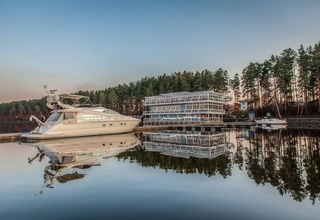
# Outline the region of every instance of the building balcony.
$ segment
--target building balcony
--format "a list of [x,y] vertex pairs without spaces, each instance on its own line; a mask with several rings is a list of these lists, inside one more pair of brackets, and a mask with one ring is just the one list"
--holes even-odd
[[152,105],[167,104],[178,103],[199,102],[210,102],[219,103],[223,104],[224,102],[223,96],[221,93],[217,93],[212,91],[204,91],[200,92],[191,92],[193,93],[188,92],[174,93],[163,94],[156,96],[149,97],[145,97],[144,101],[144,105],[147,106]]
[[143,111],[143,115],[152,115],[169,114],[205,114],[203,113],[212,114],[225,114],[225,110],[221,109],[187,109],[185,110],[176,110],[160,111],[154,112],[156,111]]

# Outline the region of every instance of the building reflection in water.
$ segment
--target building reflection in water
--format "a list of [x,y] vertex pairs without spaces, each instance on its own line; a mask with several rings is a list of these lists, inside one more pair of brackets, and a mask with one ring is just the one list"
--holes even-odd
[[39,193],[42,193],[44,187],[49,188],[54,188],[56,181],[63,183],[83,178],[87,173],[89,168],[100,165],[103,160],[118,155],[118,154],[127,150],[133,148],[141,143],[139,139],[132,133],[125,134],[102,136],[87,137],[79,138],[59,139],[33,143],[22,143],[25,145],[29,145],[35,147],[39,152],[32,158],[28,158],[28,162],[31,164],[34,160],[38,159],[40,162],[46,155],[49,159],[49,164],[44,169],[44,184]]
[[142,147],[138,148],[134,151],[129,151],[119,154],[117,158],[137,163],[144,167],[157,167],[167,171],[172,170],[177,173],[182,173],[189,174],[198,173],[203,174],[209,177],[219,174],[225,178],[231,175],[232,164],[230,152],[230,149],[234,147],[233,143],[229,142],[228,141],[227,133],[203,134],[180,131],[163,131],[159,132],[146,132],[141,135],[142,143]]
[[188,132],[182,131],[161,131],[159,132],[145,132],[144,134],[146,141],[143,142],[143,145],[146,151],[151,151],[158,152],[162,154],[171,156],[188,158],[192,157],[201,158],[209,158],[209,159],[217,157],[221,155],[227,154],[229,148],[234,147],[232,143],[226,141],[226,133],[205,134]]

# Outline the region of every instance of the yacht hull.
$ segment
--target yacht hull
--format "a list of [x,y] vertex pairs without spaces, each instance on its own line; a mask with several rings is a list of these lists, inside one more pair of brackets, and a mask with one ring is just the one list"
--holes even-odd
[[125,121],[102,121],[94,122],[72,123],[64,123],[60,124],[52,125],[39,126],[31,132],[22,134],[21,136],[22,140],[29,142],[41,140],[54,139],[58,138],[81,137],[114,134],[118,134],[132,132],[135,127],[139,124],[140,120],[127,120]]

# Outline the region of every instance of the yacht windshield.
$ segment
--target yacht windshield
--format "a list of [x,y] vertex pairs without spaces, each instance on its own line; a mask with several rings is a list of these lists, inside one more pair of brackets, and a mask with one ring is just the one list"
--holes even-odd
[[109,109],[105,109],[104,112],[104,113],[115,114],[119,114],[119,113],[113,110]]
[[61,113],[53,113],[48,119],[47,121],[51,122],[49,121],[54,122],[56,121],[60,118],[61,114]]

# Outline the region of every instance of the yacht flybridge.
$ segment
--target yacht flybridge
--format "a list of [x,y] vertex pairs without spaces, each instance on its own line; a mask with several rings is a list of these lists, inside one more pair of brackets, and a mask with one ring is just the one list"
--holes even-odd
[[28,141],[32,141],[49,139],[58,138],[77,137],[99,135],[124,133],[131,132],[140,122],[140,120],[132,117],[123,115],[115,111],[91,103],[89,97],[79,95],[67,94],[58,95],[55,90],[47,91],[48,95],[47,100],[47,107],[52,109],[50,117],[44,122],[32,115],[29,120],[35,120],[39,125],[32,131],[21,135],[22,139]]

